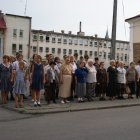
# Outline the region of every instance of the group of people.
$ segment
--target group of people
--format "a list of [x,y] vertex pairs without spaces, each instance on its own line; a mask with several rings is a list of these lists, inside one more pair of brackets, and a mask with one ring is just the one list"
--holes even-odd
[[[10,93],[12,98],[14,98],[15,102],[15,107],[23,107],[23,98],[25,98],[29,92],[32,98],[33,103],[34,107],[41,106],[40,99],[40,91],[44,88],[44,97],[49,105],[52,100],[54,104],[59,97],[61,104],[68,103],[76,98],[78,102],[84,102],[85,100],[89,101],[93,101],[95,97],[99,97],[99,100],[106,100],[108,96],[110,100],[115,100],[116,98],[120,99],[124,99],[124,95],[127,91],[128,95],[128,99],[132,99],[135,94],[138,99],[140,96],[140,61],[138,61],[138,65],[136,67],[134,62],[131,62],[129,67],[126,69],[123,62],[120,62],[113,60],[110,61],[110,65],[106,70],[104,62],[99,62],[98,58],[93,59],[89,59],[88,55],[82,56],[78,59],[78,54],[74,54],[74,56],[70,56],[64,55],[62,62],[59,57],[55,57],[51,54],[46,54],[46,61],[42,64],[42,58],[39,54],[34,54],[29,64],[23,60],[23,55],[17,53],[16,59],[12,59],[7,55],[3,55],[3,61],[0,65],[0,88],[2,101],[3,105],[7,103],[8,93]],[[29,91],[26,90],[29,89]]]

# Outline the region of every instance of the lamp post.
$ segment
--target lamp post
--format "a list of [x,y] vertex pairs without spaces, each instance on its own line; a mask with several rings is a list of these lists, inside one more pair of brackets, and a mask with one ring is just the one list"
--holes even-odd
[[114,0],[113,14],[112,27],[112,32],[111,45],[111,59],[115,59],[115,55],[116,51],[115,53],[116,49],[116,29],[117,15],[117,0]]

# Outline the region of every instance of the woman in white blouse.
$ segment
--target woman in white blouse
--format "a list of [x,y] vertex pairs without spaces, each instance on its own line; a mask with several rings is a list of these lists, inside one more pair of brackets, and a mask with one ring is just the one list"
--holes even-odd
[[123,62],[119,62],[119,67],[117,68],[118,74],[117,73],[118,87],[118,99],[124,99],[123,95],[125,91],[126,79],[126,75],[125,77],[126,73],[126,70],[124,68],[124,63]]
[[96,74],[97,72],[94,65],[93,64],[93,60],[91,59],[89,59],[86,65],[86,67],[88,70],[87,78],[86,79],[86,84],[87,82],[86,86],[87,90],[86,89],[87,93],[87,96],[86,94],[88,101],[93,101],[93,100],[92,96],[93,98],[95,94],[95,88],[97,80],[96,79]]

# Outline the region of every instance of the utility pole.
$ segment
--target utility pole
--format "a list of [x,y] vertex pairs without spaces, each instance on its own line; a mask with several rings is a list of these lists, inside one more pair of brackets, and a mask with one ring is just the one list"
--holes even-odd
[[112,32],[111,45],[111,59],[115,59],[116,47],[116,30],[117,16],[117,0],[114,0],[113,13],[112,27]]

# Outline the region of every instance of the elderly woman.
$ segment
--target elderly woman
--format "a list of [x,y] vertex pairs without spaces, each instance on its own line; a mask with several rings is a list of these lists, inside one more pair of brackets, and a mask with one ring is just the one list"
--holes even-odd
[[86,85],[87,89],[86,93],[88,94],[86,94],[88,101],[93,101],[93,100],[92,96],[93,98],[95,94],[95,88],[97,80],[96,79],[96,74],[97,72],[94,65],[93,64],[93,60],[92,59],[88,59],[88,61],[86,65],[86,67],[88,71],[87,77],[86,80],[87,84]]
[[119,62],[117,70],[118,72],[117,76],[118,84],[118,99],[124,99],[123,95],[125,91],[126,79],[126,75],[125,77],[126,73],[126,70],[124,68],[124,63],[123,62]]
[[128,96],[129,99],[133,99],[133,95],[137,94],[136,93],[136,81],[137,83],[139,76],[138,78],[138,73],[135,68],[135,64],[136,63],[132,62],[131,61],[130,66],[127,72],[126,71],[126,75],[127,83],[129,87],[131,92]]
[[115,60],[111,60],[110,63],[110,65],[107,70],[108,74],[108,87],[107,94],[110,98],[110,100],[115,100],[115,98],[117,94],[117,76],[118,72],[116,66]]
[[97,85],[96,83],[97,89],[97,93],[100,98],[99,99],[100,101],[104,101],[105,100],[105,96],[107,87],[107,73],[105,68],[104,67],[104,62],[100,62],[99,67],[97,70]]
[[65,57],[65,61],[62,65],[60,69],[60,82],[59,95],[61,99],[61,103],[63,104],[69,102],[67,99],[69,96],[70,98],[71,93],[71,89],[72,75],[72,68],[70,62],[70,58],[71,57],[67,56]]
[[85,67],[85,62],[83,61],[81,61],[78,69],[76,69],[75,73],[77,86],[77,90],[78,102],[81,103],[79,102],[84,102],[84,100],[83,99],[86,94],[86,78],[88,71]]

